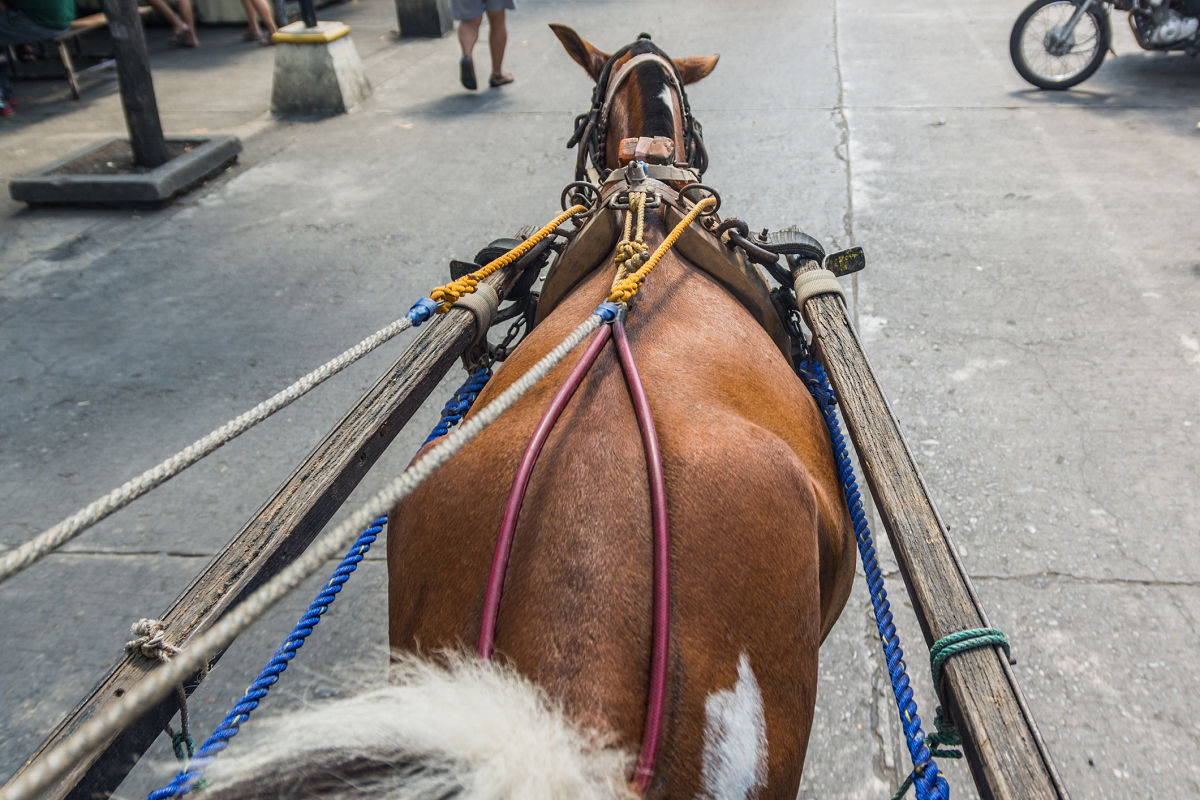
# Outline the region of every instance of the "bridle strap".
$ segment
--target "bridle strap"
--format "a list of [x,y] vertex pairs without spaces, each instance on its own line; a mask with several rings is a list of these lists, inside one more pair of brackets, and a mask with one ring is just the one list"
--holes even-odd
[[682,90],[676,75],[676,69],[674,65],[663,57],[656,53],[646,53],[633,57],[620,67],[616,74],[609,79],[606,89],[604,102],[601,108],[601,115],[602,125],[606,124],[612,101],[618,89],[635,68],[641,64],[649,62],[656,62],[663,66],[672,85],[682,97]]
[[[676,65],[655,45],[650,42],[648,35],[641,35],[638,40],[621,48],[611,55],[601,69],[593,94],[591,107],[588,112],[577,117],[573,134],[567,144],[567,148],[580,146],[576,167],[576,181],[589,180],[585,166],[589,157],[600,176],[601,183],[610,173],[606,166],[606,141],[608,114],[615,91],[628,76],[632,67],[647,60],[656,60],[663,66],[677,92],[683,116],[682,122],[684,142],[683,160],[699,175],[703,175],[708,163],[707,153],[703,141],[701,125],[692,115],[687,96],[682,85],[682,77]],[[633,47],[643,43],[649,46],[653,52],[635,55],[613,73],[615,63]]]

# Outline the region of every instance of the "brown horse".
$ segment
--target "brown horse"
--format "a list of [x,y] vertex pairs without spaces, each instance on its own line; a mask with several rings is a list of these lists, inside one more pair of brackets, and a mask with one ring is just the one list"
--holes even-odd
[[[749,795],[794,798],[799,783],[815,701],[818,648],[845,604],[853,576],[854,542],[825,426],[813,401],[776,345],[731,294],[671,251],[648,279],[626,321],[629,337],[648,393],[663,452],[671,535],[671,630],[666,725],[651,794],[666,797],[711,796],[740,769]],[[632,403],[611,346],[598,359],[553,431],[535,468],[516,531],[498,624],[496,651],[563,705],[568,716],[585,727],[612,732],[620,746],[636,751],[642,732],[649,672],[652,588],[651,518],[646,464]],[[519,460],[546,406],[584,348],[579,350],[395,510],[388,530],[390,644],[399,651],[455,648],[478,638],[482,603],[501,515]],[[618,146],[625,138],[666,135],[684,152],[681,100],[659,63],[641,63],[614,96],[605,148],[613,169]],[[606,296],[616,270],[611,256],[531,332],[478,397],[477,408],[500,393],[578,326]],[[610,58],[563,25],[553,29],[571,57],[596,79]],[[707,77],[718,61],[716,56],[674,60],[685,85]],[[666,234],[662,219],[647,211],[647,241],[653,248]],[[637,44],[609,68],[614,71],[640,51]]]
[[[648,795],[675,798],[795,798],[799,784],[814,710],[819,646],[841,612],[853,581],[854,541],[826,428],[815,404],[775,341],[728,290],[672,250],[647,279],[625,322],[661,442],[670,531],[670,632],[664,728]],[[502,698],[528,690],[501,675],[494,684],[458,656],[445,676],[412,656],[398,656],[401,682],[433,684],[426,698],[403,708],[380,696],[345,714],[352,730],[373,715],[387,718],[387,736],[402,736],[400,716],[440,738],[435,767],[397,756],[368,755],[407,775],[451,775],[427,796],[536,797],[597,796],[567,779],[544,791],[509,773],[547,769],[546,754],[559,745],[590,763],[579,772],[606,772],[611,797],[628,793],[629,759],[641,742],[649,692],[653,596],[651,514],[646,461],[630,395],[612,346],[607,345],[558,421],[534,468],[515,535],[497,626],[496,657],[538,687],[533,696],[549,700],[538,714]],[[390,643],[395,653],[435,653],[472,648],[480,633],[482,609],[502,512],[523,452],[548,404],[584,350],[579,348],[391,513],[387,539]],[[718,58],[677,58],[675,82],[660,61],[635,65],[611,98],[604,149],[608,169],[616,168],[618,144],[629,137],[669,136],[680,154],[687,149],[681,89],[709,75]],[[496,373],[474,406],[483,407],[556,346],[606,299],[616,270],[611,254],[544,318]],[[613,61],[564,25],[552,28],[572,58],[595,79],[652,47],[636,42]],[[489,748],[507,753],[502,771],[469,778],[450,774]],[[566,718],[542,743],[525,742],[541,712]],[[664,219],[653,209],[647,211],[646,240],[652,250],[666,235]],[[342,763],[337,775],[360,774]]]

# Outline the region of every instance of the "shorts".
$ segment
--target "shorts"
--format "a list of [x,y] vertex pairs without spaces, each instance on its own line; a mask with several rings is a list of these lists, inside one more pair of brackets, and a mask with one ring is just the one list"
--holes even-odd
[[504,9],[515,10],[516,6],[514,0],[450,0],[453,19],[461,21],[474,19],[480,16],[486,11],[492,12]]

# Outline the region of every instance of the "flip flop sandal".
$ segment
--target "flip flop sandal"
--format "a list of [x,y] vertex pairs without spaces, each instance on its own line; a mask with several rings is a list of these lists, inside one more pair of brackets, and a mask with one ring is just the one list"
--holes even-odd
[[514,77],[510,74],[502,74],[498,76],[494,74],[489,77],[489,87],[494,88],[514,82]]
[[185,37],[191,32],[190,26],[186,26],[178,32],[173,34],[167,38],[166,42],[168,46],[184,48],[189,48],[197,46],[188,42]]
[[248,42],[258,42],[262,37],[262,33],[256,34],[252,34],[248,31],[241,34],[241,39]]
[[460,61],[460,77],[462,85],[467,89],[473,91],[477,89],[477,83],[472,60],[470,56],[463,56]]
[[273,34],[267,33],[257,40],[258,45],[263,46],[273,46],[275,43],[273,39]]

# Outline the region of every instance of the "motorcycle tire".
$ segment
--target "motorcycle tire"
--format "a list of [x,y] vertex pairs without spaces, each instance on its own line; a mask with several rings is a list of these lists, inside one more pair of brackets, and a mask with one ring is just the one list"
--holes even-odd
[[1057,45],[1063,52],[1053,53],[1051,35],[1069,20],[1079,6],[1070,0],[1036,0],[1017,17],[1010,38],[1010,54],[1015,67],[1026,81],[1044,90],[1064,90],[1079,84],[1094,74],[1103,61],[1109,46],[1110,29],[1104,6],[1097,0],[1078,22],[1068,41]]

